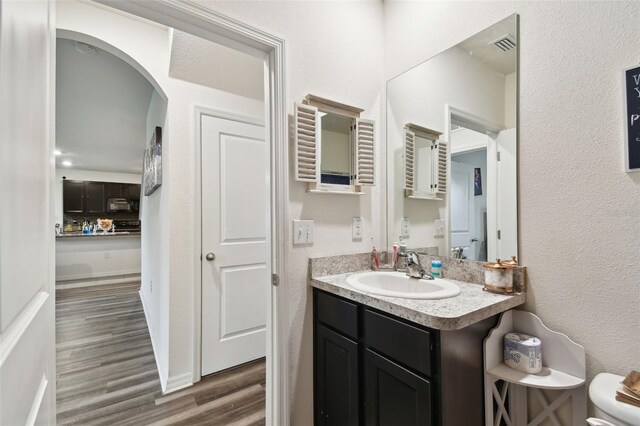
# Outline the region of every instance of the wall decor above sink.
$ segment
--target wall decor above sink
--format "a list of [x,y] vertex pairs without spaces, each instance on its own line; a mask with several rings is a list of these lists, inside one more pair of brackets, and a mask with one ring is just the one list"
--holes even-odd
[[309,94],[302,103],[295,105],[294,129],[295,139],[295,179],[308,184],[308,192],[315,193],[352,194],[359,195],[363,194],[363,186],[375,186],[375,125],[373,121],[360,118],[363,109],[343,104]]
[[[446,256],[483,261],[518,256],[517,215],[518,101],[518,68],[519,44],[518,15],[512,15],[392,79],[387,82],[387,245],[389,249],[401,234],[409,249]],[[410,223],[410,229],[402,228],[401,223]]]

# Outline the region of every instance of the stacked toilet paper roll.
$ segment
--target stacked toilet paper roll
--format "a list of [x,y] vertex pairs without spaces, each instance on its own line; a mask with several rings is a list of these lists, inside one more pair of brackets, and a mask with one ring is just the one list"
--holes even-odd
[[515,333],[507,333],[504,338],[504,361],[507,366],[531,374],[538,374],[542,369],[542,360],[541,341],[536,337],[514,332]]

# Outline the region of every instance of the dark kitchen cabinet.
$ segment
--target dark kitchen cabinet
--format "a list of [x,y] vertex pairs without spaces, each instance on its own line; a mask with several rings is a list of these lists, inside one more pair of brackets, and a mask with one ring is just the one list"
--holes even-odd
[[138,184],[118,183],[105,183],[105,199],[114,198],[125,198],[129,200],[136,200],[140,198],[140,186],[142,186]]
[[84,213],[85,209],[84,186],[84,181],[63,180],[63,199],[64,213]]
[[103,213],[107,212],[107,203],[110,198],[124,198],[131,201],[131,211],[138,212],[141,184],[135,184],[83,181],[67,180],[63,180],[63,207],[64,213],[73,214]]
[[489,331],[497,322],[497,315],[458,330],[447,331],[431,329],[318,289],[314,289],[314,411],[315,425],[404,426],[446,426],[453,425],[484,426],[483,341]]
[[140,200],[141,186],[140,184],[123,184],[126,188],[123,189],[124,197],[130,200]]
[[119,183],[106,183],[104,184],[105,188],[105,197],[108,201],[109,198],[119,198],[124,197],[122,189],[123,184]]
[[85,203],[86,213],[101,213],[106,211],[105,196],[105,184],[102,182],[85,182]]

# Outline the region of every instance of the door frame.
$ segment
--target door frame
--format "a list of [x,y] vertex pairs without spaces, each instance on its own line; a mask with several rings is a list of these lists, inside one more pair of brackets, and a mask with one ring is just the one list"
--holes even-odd
[[[264,59],[268,71],[265,75],[265,89],[267,96],[265,106],[265,130],[270,143],[271,182],[271,266],[279,284],[271,286],[271,291],[267,322],[266,409],[266,424],[289,425],[288,383],[288,308],[287,299],[288,275],[285,263],[287,251],[286,243],[289,237],[288,222],[288,121],[286,104],[285,53],[285,41],[281,38],[207,8],[186,0],[157,0],[152,2],[143,0],[93,0],[98,3],[156,22]],[[193,349],[194,354],[200,351],[200,339],[198,327],[194,327],[196,343]],[[195,279],[194,290],[197,298],[196,307],[200,305],[200,279]],[[201,259],[194,259],[194,277],[200,276]],[[193,365],[199,380],[200,362]]]
[[[194,240],[194,253],[203,253],[202,238],[202,130],[201,125],[203,116],[207,116],[260,126],[264,126],[266,131],[265,121],[250,117],[202,106],[194,106],[194,118],[195,133],[194,143],[196,167],[194,168],[196,187],[195,207],[193,212],[194,220],[194,232],[197,237]],[[202,375],[202,304],[203,264],[202,257],[194,259],[194,267],[197,271],[195,276],[194,299],[195,315],[194,320],[195,328],[194,343],[194,364],[193,379],[194,383],[200,380]],[[273,235],[267,235],[267,245],[272,244]],[[267,341],[269,338],[269,331],[267,326]],[[269,267],[273,274],[273,264]],[[275,171],[271,170],[272,178]],[[267,363],[269,355],[267,352]],[[271,257],[274,254],[272,250]]]
[[[445,139],[450,142],[451,140],[451,126],[454,121],[461,122],[466,128],[488,135],[487,150],[487,237],[487,258],[490,259],[489,251],[490,241],[497,238],[496,216],[497,202],[497,181],[495,171],[497,168],[497,150],[495,138],[498,133],[506,128],[499,124],[480,116],[473,114],[449,104],[445,104]],[[451,196],[446,196],[446,205],[447,217],[445,237],[445,254],[449,257],[451,248]],[[451,144],[447,154],[448,167],[447,168],[447,181],[451,183],[451,161],[452,151]],[[466,151],[460,151],[455,153],[461,153]],[[472,147],[469,152],[474,150]]]

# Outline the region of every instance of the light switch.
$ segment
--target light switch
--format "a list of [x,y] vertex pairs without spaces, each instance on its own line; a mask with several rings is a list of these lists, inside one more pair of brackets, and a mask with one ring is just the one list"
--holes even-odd
[[362,240],[363,231],[362,226],[362,217],[353,217],[352,222],[352,239],[355,240]]
[[445,234],[445,220],[443,219],[435,219],[434,222],[434,236],[439,237],[443,237]]
[[400,232],[400,236],[404,239],[406,239],[410,237],[410,226],[411,226],[409,217],[403,217],[402,219],[401,217],[401,221],[400,228],[401,226]]
[[313,244],[314,238],[314,220],[293,220],[293,244],[298,245]]

